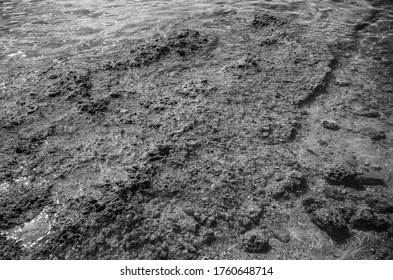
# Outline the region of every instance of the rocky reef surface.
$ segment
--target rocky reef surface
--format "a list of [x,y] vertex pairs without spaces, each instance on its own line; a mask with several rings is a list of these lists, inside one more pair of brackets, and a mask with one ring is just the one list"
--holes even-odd
[[[291,19],[269,14],[259,14],[246,19],[232,14],[216,21],[208,31],[197,26],[178,26],[171,33],[158,35],[147,42],[127,42],[122,50],[100,57],[76,57],[14,70],[2,76],[5,82],[0,98],[0,259],[393,259],[393,141],[391,64],[381,67],[381,60],[357,60],[363,49],[355,36],[330,42],[312,36],[307,29],[295,28]],[[371,28],[372,15],[366,14],[347,31],[352,34]]]

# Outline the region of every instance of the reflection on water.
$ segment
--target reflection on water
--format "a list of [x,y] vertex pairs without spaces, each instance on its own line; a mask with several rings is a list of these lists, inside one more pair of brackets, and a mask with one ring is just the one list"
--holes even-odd
[[[165,31],[178,22],[192,22],[201,26],[205,26],[214,19],[229,14],[240,16],[246,16],[258,12],[268,11],[291,18],[298,24],[308,29],[311,35],[320,36],[328,40],[333,39],[337,36],[350,36],[344,30],[343,26],[352,24],[357,21],[356,14],[371,7],[365,1],[333,0],[229,0],[118,0],[6,0],[0,2],[0,59],[23,59],[33,57],[47,57],[55,54],[88,51],[92,53],[104,52],[109,48],[118,45],[119,41],[130,38],[139,39],[148,37],[156,33]],[[374,20],[373,25],[380,25],[386,29],[384,35],[390,39],[393,13],[391,8],[382,7],[379,20]],[[369,35],[365,40],[387,40],[387,44],[391,44],[390,40],[384,39],[378,34]]]

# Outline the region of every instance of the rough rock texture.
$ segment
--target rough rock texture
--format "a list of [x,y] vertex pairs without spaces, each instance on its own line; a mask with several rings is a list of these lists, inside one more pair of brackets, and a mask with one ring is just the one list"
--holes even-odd
[[28,181],[23,181],[13,184],[4,184],[2,189],[0,191],[0,229],[8,229],[31,219],[37,215],[45,206],[51,203],[50,196],[50,186],[46,184],[33,183]]
[[[371,87],[377,84],[388,88],[388,76],[378,81],[368,75],[380,69],[372,62],[363,68],[352,61],[350,50],[358,52],[359,42],[347,42],[337,38],[328,42],[301,26],[293,18],[283,19],[269,13],[247,17],[231,15],[203,26],[181,26],[143,42],[126,42],[120,51],[100,57],[67,59],[35,65],[32,71],[21,74],[17,68],[5,76],[6,85],[0,96],[0,258],[7,259],[226,259],[390,258],[389,248],[392,237],[391,177],[389,149],[391,142],[391,127],[386,119],[391,114],[386,91]],[[332,131],[321,126],[320,119],[338,119],[341,129]],[[370,140],[369,127],[386,132],[386,139]],[[331,82],[335,78],[348,79],[345,73],[351,73],[351,84],[344,87]],[[354,32],[354,22],[345,23]],[[324,169],[324,164],[333,162],[343,163],[330,165]],[[359,67],[358,73],[348,67]]]
[[341,240],[348,238],[349,232],[348,224],[346,220],[349,217],[346,217],[348,213],[345,213],[345,209],[337,208],[333,206],[329,206],[325,200],[306,199],[303,203],[306,209],[306,211],[310,216],[311,221],[317,226],[321,229],[325,231],[331,236],[336,239]]
[[347,184],[351,183],[354,179],[356,175],[356,173],[349,168],[340,164],[329,164],[324,167],[323,173],[325,178],[329,183],[334,184]]
[[156,39],[150,43],[132,49],[125,61],[111,61],[104,65],[104,69],[124,70],[131,67],[140,67],[147,66],[153,63],[155,63],[163,59],[170,54],[176,54],[182,57],[193,53],[207,46],[209,42],[208,36],[196,30],[185,28],[183,29],[177,30],[167,36]]
[[292,171],[283,179],[278,181],[271,184],[266,187],[266,191],[268,195],[275,199],[288,198],[292,195],[298,195],[305,191],[307,187],[306,181],[304,175],[300,172],[296,171]]
[[261,230],[255,229],[250,231],[249,231],[244,234],[242,244],[243,249],[247,252],[254,253],[263,253],[269,250],[269,240]]
[[333,130],[337,130],[339,129],[339,125],[334,121],[330,120],[322,120],[321,123],[322,126],[327,129]]

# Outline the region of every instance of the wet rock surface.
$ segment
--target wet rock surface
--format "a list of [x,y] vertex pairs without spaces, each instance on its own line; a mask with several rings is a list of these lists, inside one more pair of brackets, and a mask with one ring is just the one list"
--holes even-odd
[[[389,107],[368,105],[370,93],[357,84],[370,70],[351,78],[349,84],[340,82],[348,78],[338,77],[332,82],[336,69],[346,68],[346,56],[341,56],[340,43],[329,45],[289,19],[263,13],[246,19],[229,14],[228,19],[211,23],[211,28],[180,27],[145,42],[128,42],[119,52],[86,60],[70,59],[51,65],[38,65],[31,73],[10,75],[7,90],[1,95],[0,120],[0,259],[227,259],[268,258],[272,259],[343,258],[391,258],[392,220],[393,211],[388,147],[391,136],[386,117]],[[363,127],[375,127],[386,133],[372,140]],[[321,120],[337,120],[341,129],[336,129],[333,123],[321,124]],[[288,26],[297,27],[294,33]]]

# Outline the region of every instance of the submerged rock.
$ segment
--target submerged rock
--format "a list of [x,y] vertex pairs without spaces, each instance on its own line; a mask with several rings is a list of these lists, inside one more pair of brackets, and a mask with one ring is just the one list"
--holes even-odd
[[243,238],[242,247],[246,252],[253,253],[264,253],[268,251],[270,246],[269,245],[269,238],[265,236],[265,235],[262,231],[258,229],[254,229],[249,231],[244,234]]
[[92,86],[91,77],[91,71],[88,69],[72,69],[72,70],[61,72],[54,70],[47,71],[51,73],[55,71],[55,74],[49,74],[49,76],[44,84],[45,88],[44,92],[47,97],[52,97],[65,96],[67,100],[71,100],[83,98],[84,99],[90,97],[90,91]]
[[361,209],[351,218],[351,222],[355,228],[367,230],[377,230],[375,231],[385,230],[389,228],[392,224],[391,220],[385,215],[379,214],[375,212],[370,209]]
[[357,173],[344,166],[340,164],[334,164],[330,164],[325,166],[323,170],[323,174],[327,182],[334,185],[344,184],[351,183],[354,179]]
[[330,120],[322,120],[321,123],[322,126],[327,129],[334,130],[338,130],[339,128],[339,127],[336,121]]
[[216,240],[216,236],[213,230],[210,229],[203,234],[201,242],[204,244],[208,245],[215,241]]
[[376,141],[382,140],[387,138],[386,133],[385,131],[371,131],[369,134],[369,135],[371,139],[371,140]]
[[335,84],[339,86],[345,87],[350,85],[351,83],[351,82],[345,79],[341,79],[339,78],[335,80]]
[[4,230],[31,220],[47,205],[51,204],[51,186],[46,183],[41,184],[23,180],[23,181],[11,184],[7,191],[0,193],[0,230]]
[[330,235],[335,237],[339,237],[344,236],[348,233],[348,227],[345,220],[342,215],[337,209],[333,208],[320,208],[310,214],[311,221],[320,228],[325,231]]
[[255,27],[277,26],[280,26],[286,24],[287,22],[285,19],[279,18],[275,16],[268,14],[260,14],[254,16],[254,20],[252,21],[252,25]]
[[284,230],[277,230],[273,232],[273,237],[280,241],[280,242],[287,243],[291,240],[291,237],[288,231]]
[[328,202],[324,200],[320,200],[312,198],[308,198],[303,201],[303,205],[305,206],[306,213],[308,213],[311,221],[322,230],[324,231],[335,240],[346,240],[349,236],[349,229],[347,221],[348,217],[348,212],[346,208],[337,208],[333,206],[328,205]]
[[193,29],[184,28],[175,31],[167,35],[160,37],[152,42],[146,44],[140,45],[129,52],[129,56],[113,63],[114,62],[109,61],[102,67],[106,70],[125,70],[131,67],[139,67],[148,66],[161,60],[170,54],[177,54],[181,57],[194,53],[208,44],[209,40],[208,36],[201,32]]

